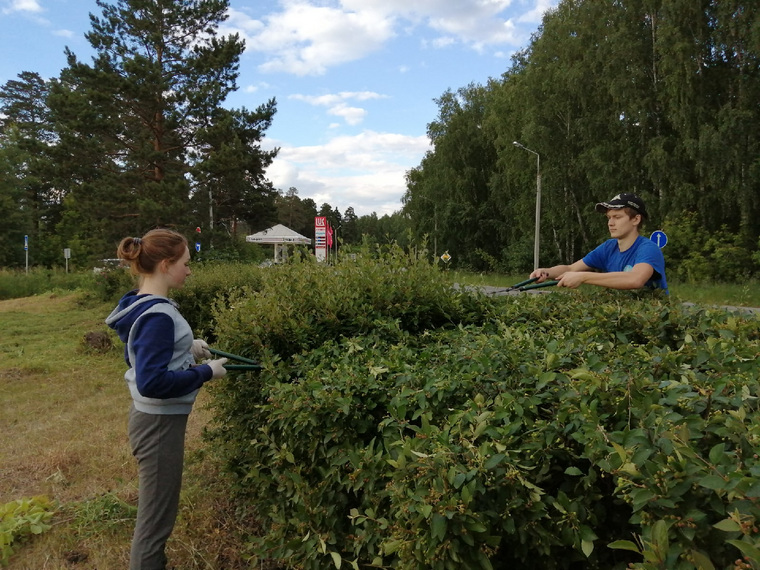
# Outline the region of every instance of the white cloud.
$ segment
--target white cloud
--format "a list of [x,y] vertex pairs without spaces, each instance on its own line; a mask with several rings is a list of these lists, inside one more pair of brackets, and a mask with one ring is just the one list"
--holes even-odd
[[456,43],[456,38],[449,36],[447,37],[440,37],[433,40],[432,43],[433,47],[439,49],[447,47]]
[[17,14],[26,19],[42,26],[49,26],[52,24],[43,15],[46,11],[39,2],[38,0],[0,0],[0,6],[2,6],[1,14],[12,15]]
[[265,24],[259,20],[251,17],[245,13],[230,7],[228,11],[228,19],[220,25],[219,30],[220,34],[225,35],[232,33],[239,33],[244,39],[259,33],[265,28]]
[[249,49],[265,54],[267,61],[258,68],[264,72],[285,72],[301,76],[323,74],[329,67],[360,59],[376,50],[393,35],[392,20],[375,18],[370,10],[346,11],[338,7],[312,4],[305,0],[284,1],[282,11],[269,14],[261,21],[253,19],[238,11],[232,11],[224,31],[239,31],[244,38]]
[[76,35],[73,31],[65,29],[60,29],[53,32],[53,35],[66,38],[72,38]]
[[265,82],[259,82],[256,84],[250,84],[243,88],[243,92],[251,94],[256,92],[261,89],[267,89],[271,86]]
[[[505,13],[512,5],[512,0],[458,0],[454,2],[450,0],[419,0],[412,2],[405,0],[342,0],[344,9],[365,10],[374,11],[394,20],[404,20],[418,25],[427,27],[442,34],[444,38],[450,37],[476,48],[485,45],[513,44],[519,40],[511,18],[506,18]],[[537,0],[539,4],[552,3],[553,0]],[[518,13],[519,8],[512,8],[511,13]],[[441,46],[449,45],[445,40]]]
[[[418,165],[425,153],[430,147],[426,136],[415,137],[396,134],[365,131],[358,135],[334,137],[326,145],[297,147],[282,145],[279,155],[266,172],[275,187],[282,189],[297,187],[302,198],[312,198],[319,205],[326,202],[342,211],[351,205],[359,216],[375,212],[379,215],[390,214],[401,208],[400,200],[406,189],[405,175],[408,170]],[[274,147],[280,143],[269,141]]]
[[535,8],[521,15],[517,20],[521,23],[537,24],[541,22],[544,14],[549,10],[557,6],[557,0],[536,0]]
[[340,104],[329,108],[328,113],[332,115],[342,117],[347,124],[354,126],[361,123],[367,113],[364,109],[356,107],[351,107],[345,104]]
[[245,39],[248,49],[264,55],[265,61],[259,67],[260,72],[282,72],[303,76],[324,74],[328,68],[360,59],[379,50],[389,41],[398,35],[415,34],[426,44],[440,49],[459,42],[480,52],[489,46],[518,45],[526,36],[514,22],[540,22],[542,13],[556,4],[558,0],[537,0],[525,8],[522,2],[514,6],[512,0],[339,0],[280,0],[278,10],[256,19],[239,10],[230,9],[230,17],[220,31],[224,33],[237,32]]
[[356,125],[362,122],[367,113],[365,109],[358,107],[348,105],[347,101],[352,100],[363,101],[386,98],[386,96],[374,92],[366,91],[360,92],[344,92],[314,96],[298,94],[292,95],[288,98],[305,102],[315,106],[323,106],[328,107],[327,114],[342,117],[348,125]]
[[5,2],[6,6],[2,11],[7,14],[15,12],[40,13],[44,10],[37,0],[12,0],[9,2]]
[[290,98],[303,101],[315,105],[320,105],[329,106],[341,103],[350,100],[366,101],[369,100],[386,98],[387,96],[371,91],[351,92],[344,91],[338,93],[312,96],[299,94],[291,95]]

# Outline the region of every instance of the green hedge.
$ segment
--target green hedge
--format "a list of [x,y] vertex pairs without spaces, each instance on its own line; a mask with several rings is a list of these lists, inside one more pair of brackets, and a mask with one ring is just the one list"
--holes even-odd
[[426,252],[409,254],[396,247],[387,246],[375,252],[365,248],[352,259],[346,258],[336,266],[316,263],[313,257],[295,258],[288,264],[266,268],[258,274],[260,279],[253,288],[238,288],[228,295],[225,304],[218,304],[214,319],[217,324],[215,332],[231,352],[256,358],[286,359],[305,350],[317,348],[328,340],[380,331],[392,339],[403,331],[419,333],[465,322],[478,322],[484,319],[484,303],[463,292],[452,294],[451,286],[443,274],[429,264]]
[[203,338],[212,344],[216,340],[214,332],[216,308],[228,306],[230,297],[236,295],[251,296],[261,287],[261,274],[269,270],[255,264],[231,262],[220,263],[212,262],[192,264],[192,273],[181,290],[171,290],[171,297],[179,304],[182,314],[194,330],[196,337]]
[[23,269],[10,269],[0,268],[0,300],[13,299],[57,291],[73,291],[78,289],[87,290],[92,289],[94,280],[92,272],[86,271],[67,272],[62,269],[50,269],[36,267],[30,268],[28,272]]
[[294,264],[263,275],[260,289],[254,295],[236,297],[216,315],[219,339],[230,351],[260,358],[267,367],[259,374],[231,374],[214,388],[217,422],[211,434],[216,448],[224,455],[242,508],[257,513],[265,530],[247,541],[253,559],[275,559],[290,567],[481,568],[735,568],[737,559],[760,568],[758,529],[760,482],[757,357],[760,350],[758,319],[672,305],[667,299],[646,294],[564,291],[491,300],[448,289],[436,270],[418,258],[395,252],[380,258],[360,257],[355,263],[331,267]]

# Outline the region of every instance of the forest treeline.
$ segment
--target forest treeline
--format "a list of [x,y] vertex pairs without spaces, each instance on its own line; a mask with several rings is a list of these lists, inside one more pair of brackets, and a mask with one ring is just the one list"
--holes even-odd
[[664,251],[670,274],[685,279],[740,280],[760,272],[760,9],[759,3],[730,0],[565,0],[548,13],[526,49],[514,55],[511,68],[498,79],[445,92],[438,100],[438,117],[427,126],[433,148],[409,174],[404,206],[416,231],[438,236],[437,251],[447,250],[473,267],[523,270],[532,266],[538,165],[541,173],[541,266],[575,261],[608,236],[605,221],[592,206],[621,192],[634,192],[645,198],[650,214],[644,233],[663,228],[670,239]]
[[96,0],[102,15],[93,17],[87,37],[96,54],[89,65],[67,50],[67,65],[56,79],[46,80],[29,70],[0,87],[0,201],[6,216],[0,232],[4,244],[20,244],[0,250],[0,267],[24,264],[23,235],[34,244],[34,264],[62,265],[62,248],[70,248],[81,264],[109,256],[120,236],[138,234],[157,225],[171,225],[190,235],[200,226],[204,248],[239,249],[242,236],[280,222],[312,238],[314,215],[328,216],[342,245],[360,242],[365,235],[375,242],[424,240],[436,256],[448,251],[458,267],[509,272],[527,272],[533,263],[537,174],[542,187],[540,265],[575,261],[607,236],[605,220],[594,212],[593,204],[624,191],[642,195],[651,213],[644,233],[662,228],[670,238],[664,251],[670,275],[685,279],[742,280],[760,273],[760,5],[732,0],[565,0],[548,12],[526,48],[515,54],[503,76],[445,91],[437,100],[438,113],[427,126],[433,149],[408,173],[401,208],[391,216],[357,216],[351,206],[344,209],[299,197],[297,188],[275,189],[264,173],[279,150],[264,150],[261,143],[278,110],[274,98],[252,110],[224,108],[225,96],[234,91],[244,42],[237,36],[219,37],[215,31],[226,18],[228,0],[177,3],[169,0]]

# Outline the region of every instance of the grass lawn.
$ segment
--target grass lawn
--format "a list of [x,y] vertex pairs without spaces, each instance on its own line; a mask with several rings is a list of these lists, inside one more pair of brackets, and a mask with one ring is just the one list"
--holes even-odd
[[[121,342],[114,336],[112,348],[101,351],[90,348],[83,340],[87,332],[106,332],[103,320],[112,307],[104,305],[82,305],[77,294],[47,295],[0,301],[0,434],[0,504],[44,494],[55,501],[58,507],[49,531],[21,544],[6,568],[13,569],[126,569],[137,500],[137,471],[127,438],[127,415],[131,400],[123,378],[125,368]],[[213,482],[219,478],[212,460],[202,454],[202,429],[209,417],[202,394],[189,420],[184,488],[177,526],[168,547],[171,564],[184,569],[243,568],[234,547],[227,542],[235,534],[223,516],[231,506]]]

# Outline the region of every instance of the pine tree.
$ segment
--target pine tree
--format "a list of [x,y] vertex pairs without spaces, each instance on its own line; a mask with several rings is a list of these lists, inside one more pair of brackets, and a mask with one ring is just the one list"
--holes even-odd
[[[183,231],[210,223],[207,212],[192,209],[204,200],[191,200],[193,194],[208,195],[209,185],[220,184],[211,155],[220,155],[226,136],[238,157],[245,155],[244,147],[252,149],[263,135],[276,108],[273,100],[255,112],[225,110],[221,107],[227,96],[236,89],[238,62],[245,43],[236,35],[220,38],[215,31],[227,17],[227,0],[118,0],[113,4],[97,0],[103,16],[90,16],[92,29],[86,36],[96,53],[91,64],[81,62],[67,49],[68,65],[53,86],[50,103],[61,139],[56,151],[67,196],[63,233],[78,237],[95,256],[107,256],[121,236],[140,234],[155,226],[173,226]],[[274,153],[248,153],[249,164],[240,168],[256,174],[248,179],[250,188],[268,191],[261,174]]]
[[[60,242],[54,235],[56,225],[60,219],[62,203],[60,193],[52,181],[53,168],[49,156],[49,150],[56,140],[46,102],[50,86],[38,73],[24,71],[18,75],[19,80],[10,80],[0,88],[0,144],[4,158],[0,163],[0,176],[3,180],[1,189],[5,224],[2,230],[11,243],[18,245],[21,235],[27,235],[34,246],[34,263],[49,265],[60,259]],[[21,259],[16,255],[16,264]]]

